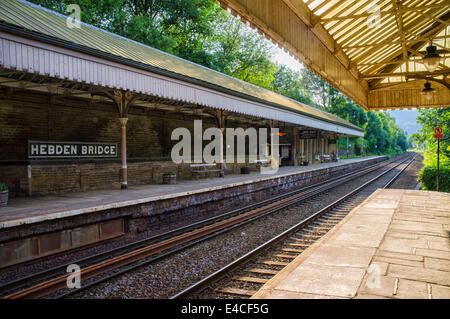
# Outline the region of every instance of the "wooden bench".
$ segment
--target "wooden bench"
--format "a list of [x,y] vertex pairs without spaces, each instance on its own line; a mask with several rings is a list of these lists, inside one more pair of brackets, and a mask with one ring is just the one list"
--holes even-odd
[[302,154],[302,155],[299,156],[300,160],[300,165],[303,166],[307,166],[308,164],[308,160],[307,156]]
[[267,167],[269,164],[269,163],[268,159],[263,159],[259,160],[254,160],[255,165],[256,163],[257,168],[263,167]]
[[321,162],[324,163],[331,162],[332,160],[330,155],[326,154],[322,154],[321,158]]
[[222,168],[221,167],[220,163],[202,163],[198,164],[190,164],[190,170],[193,177],[197,179],[201,173],[206,175],[211,172],[216,172],[219,174],[219,178],[224,176],[224,169]]

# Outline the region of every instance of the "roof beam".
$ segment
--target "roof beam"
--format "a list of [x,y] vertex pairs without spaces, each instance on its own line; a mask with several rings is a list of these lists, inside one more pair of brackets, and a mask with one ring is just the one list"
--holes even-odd
[[367,83],[359,78],[359,73],[355,65],[351,63],[347,56],[333,38],[319,22],[319,18],[313,14],[306,4],[301,0],[260,0],[256,1],[238,0],[222,0],[221,5],[232,10],[252,24],[262,32],[289,51],[305,63],[314,72],[364,108],[367,100]]
[[398,84],[387,87],[376,89],[369,91],[369,109],[387,109],[391,108],[395,109],[407,107],[425,107],[429,108],[444,107],[449,107],[450,103],[450,91],[446,86],[441,83],[436,82],[433,86],[436,92],[431,100],[427,100],[421,93],[424,86],[425,80],[420,79],[408,82],[399,82]]
[[401,1],[396,0],[392,0],[392,3],[394,10],[396,18],[398,30],[401,42],[402,49],[403,55],[403,62],[405,63],[407,72],[409,71],[408,56],[408,52],[406,46],[404,31],[402,15],[400,11],[402,7],[401,2]]
[[[363,13],[361,14],[356,14],[344,16],[337,16],[326,18],[321,18],[320,21],[322,23],[326,23],[334,21],[339,21],[352,19],[363,18],[371,16],[374,13]],[[421,11],[429,9],[441,8],[446,4],[436,4],[432,5],[429,5],[414,7],[403,6],[400,10],[400,13],[407,12],[421,12]],[[387,15],[391,15],[395,14],[396,10],[394,9],[384,11],[380,11],[380,16]]]
[[418,13],[432,20],[446,25],[450,25],[450,22],[449,21],[445,21],[437,17],[433,17],[433,16],[427,13],[423,12],[418,11],[420,12]]
[[362,78],[367,79],[377,79],[391,77],[398,77],[403,76],[407,77],[422,76],[427,76],[429,77],[446,75],[450,74],[450,69],[445,69],[447,70],[441,70],[433,72],[424,72],[426,71],[420,72],[406,72],[388,73],[384,73],[368,75],[363,75]]
[[[373,43],[368,43],[356,45],[346,45],[342,46],[342,48],[347,50],[359,48],[368,48],[366,47],[378,48],[387,45],[397,44],[401,44],[403,42],[401,41],[381,41],[383,42]],[[435,40],[446,39],[450,38],[450,35],[444,35],[446,36],[425,37],[419,37],[412,39],[405,39],[405,43],[409,43],[426,42],[431,40]]]
[[[435,36],[441,32],[446,26],[438,22],[434,22],[429,28],[423,31],[418,34],[414,34],[407,31],[405,32],[416,37],[429,38]],[[390,64],[392,65],[387,65],[378,73],[375,75],[382,74],[391,74],[393,70],[395,70],[398,66],[394,64]],[[421,41],[413,44],[407,47],[408,51],[412,52],[411,49],[415,51],[423,45],[428,41]],[[380,77],[376,78],[368,79],[369,87],[372,88],[376,87],[383,78]],[[397,52],[392,55],[392,60],[400,60],[399,64],[403,63],[400,59],[402,53]],[[439,17],[444,20],[449,20],[450,12],[449,12]]]
[[424,79],[424,80],[436,82],[441,84],[445,86],[450,90],[450,83],[448,83],[445,79],[445,78],[441,80],[441,79],[432,78],[425,76],[417,75],[413,75],[415,76],[409,76],[409,78],[414,79]]

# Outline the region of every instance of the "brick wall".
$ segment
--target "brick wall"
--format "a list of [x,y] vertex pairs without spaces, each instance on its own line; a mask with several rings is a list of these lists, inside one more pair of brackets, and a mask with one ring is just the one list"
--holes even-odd
[[[121,130],[115,105],[111,103],[90,103],[85,100],[64,98],[52,99],[47,95],[22,92],[8,93],[0,90],[0,160],[27,160],[27,140],[102,142],[118,143],[120,148]],[[169,156],[171,147],[170,132],[177,127],[193,127],[193,119],[184,118],[179,114],[173,113],[169,115],[160,111],[153,111],[148,109],[134,107],[130,110],[127,128],[127,148],[128,158],[141,157],[145,158]],[[203,123],[207,125],[212,123]]]
[[[11,197],[17,196],[54,194],[88,190],[115,188],[120,188],[120,155],[117,159],[79,160],[27,160],[27,140],[97,142],[118,143],[118,155],[121,151],[121,129],[115,105],[107,102],[102,103],[73,98],[53,98],[49,95],[19,91],[0,90],[0,181],[8,185]],[[168,170],[176,171],[179,179],[191,179],[189,164],[177,165],[169,160],[172,147],[178,141],[171,141],[171,132],[178,127],[186,127],[193,133],[194,118],[185,115],[154,110],[147,108],[134,107],[130,110],[127,132],[128,177],[130,185],[136,185],[162,182],[162,174]],[[203,129],[216,126],[215,121],[211,118],[203,120]],[[227,166],[232,171],[237,173],[243,164],[237,164]],[[32,179],[28,180],[27,165],[32,166]]]

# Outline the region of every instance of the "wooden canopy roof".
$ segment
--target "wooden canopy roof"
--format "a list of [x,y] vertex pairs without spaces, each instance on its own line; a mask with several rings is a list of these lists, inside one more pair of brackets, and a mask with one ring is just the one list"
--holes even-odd
[[[450,48],[450,2],[445,0],[220,0],[222,7],[227,8],[258,29],[301,61],[313,71],[367,110],[421,107],[448,107],[450,103]],[[443,59],[434,73],[429,73],[421,62],[431,41],[437,48],[437,52]],[[421,92],[427,79],[436,91],[431,100],[425,99]]]

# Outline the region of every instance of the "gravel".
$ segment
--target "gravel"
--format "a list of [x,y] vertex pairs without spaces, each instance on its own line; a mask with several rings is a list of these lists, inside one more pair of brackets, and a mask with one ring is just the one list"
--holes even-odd
[[374,177],[377,173],[373,173],[347,183],[333,190],[316,197],[314,201],[308,201],[302,204],[275,213],[201,243],[165,259],[126,274],[71,296],[71,298],[167,298],[227,264],[308,216],[318,209],[334,201],[351,190]]
[[419,184],[418,177],[420,170],[424,167],[423,160],[423,156],[418,155],[415,159],[409,166],[400,176],[400,178],[393,183],[390,188],[395,189],[415,189],[418,184]]
[[[167,298],[225,265],[249,251],[308,216],[320,208],[334,201],[352,189],[374,177],[377,173],[372,173],[351,181],[317,197],[314,201],[311,200],[262,218],[251,223],[225,233],[161,260],[120,276],[101,284],[75,294],[70,298]],[[0,283],[24,276],[37,271],[62,264],[134,241],[149,237],[157,233],[149,231],[104,242],[88,248],[84,247],[71,252],[45,258],[39,261],[5,269],[0,273]],[[169,226],[174,229],[194,220],[185,221]],[[211,212],[215,215],[220,212]]]

